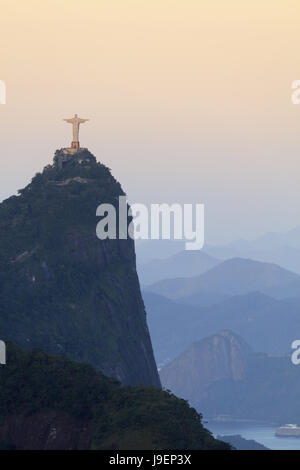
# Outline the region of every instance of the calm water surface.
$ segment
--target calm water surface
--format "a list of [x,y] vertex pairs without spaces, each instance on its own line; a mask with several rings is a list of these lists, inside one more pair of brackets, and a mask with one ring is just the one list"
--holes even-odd
[[277,450],[300,450],[300,438],[288,437],[275,437],[275,431],[276,427],[262,424],[240,423],[215,422],[209,421],[208,422],[204,420],[206,428],[210,430],[215,436],[220,435],[234,435],[238,434],[247,439],[252,439],[264,445],[270,449]]

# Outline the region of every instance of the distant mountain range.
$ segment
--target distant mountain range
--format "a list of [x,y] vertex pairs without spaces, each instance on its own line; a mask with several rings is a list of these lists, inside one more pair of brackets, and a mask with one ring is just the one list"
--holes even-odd
[[230,331],[222,331],[191,345],[173,361],[160,371],[160,375],[163,387],[171,390],[178,396],[189,400],[191,404],[202,411],[207,416],[212,418],[221,417],[231,419],[246,419],[273,422],[280,424],[287,422],[300,422],[300,413],[298,403],[298,399],[300,392],[300,368],[294,365],[288,356],[277,357],[254,353],[242,338]]
[[273,232],[268,232],[257,238],[253,243],[258,247],[262,249],[273,249],[277,248],[281,246],[288,245],[300,249],[300,225],[287,232],[283,233]]
[[156,293],[172,299],[176,299],[199,294],[203,292],[217,292],[226,295],[236,295],[243,294],[254,291],[264,292],[269,289],[281,289],[288,286],[292,283],[300,281],[300,276],[274,264],[257,262],[249,259],[238,258],[234,258],[221,263],[199,276],[187,278],[179,278],[161,281],[145,288],[146,291]]
[[148,323],[155,355],[157,362],[161,365],[173,359],[192,343],[215,333],[220,329],[229,329],[241,335],[251,346],[254,350],[274,354],[285,354],[291,351],[291,343],[300,336],[300,299],[294,299],[276,300],[259,292],[254,292],[243,295],[234,296],[217,304],[206,307],[199,307],[181,304],[176,301],[152,293],[144,292],[143,295],[147,313]]
[[300,336],[300,227],[285,234],[268,233],[253,241],[241,240],[219,247],[206,246],[201,252],[179,252],[163,259],[151,261],[139,266],[139,274],[143,287],[143,295],[154,352],[159,367],[162,384],[179,396],[189,400],[193,406],[210,417],[225,415],[225,419],[248,419],[282,423],[287,422],[300,422],[300,413],[297,409],[297,394],[300,390],[300,370],[290,362],[291,343]]
[[199,275],[205,272],[220,263],[220,261],[213,257],[202,251],[182,251],[166,259],[159,259],[150,261],[147,263],[138,263],[137,268],[141,285],[147,285],[166,279],[170,279],[178,277],[190,277]]
[[244,438],[240,435],[224,435],[222,436],[218,435],[217,438],[232,445],[234,449],[239,450],[271,450],[266,447],[258,442],[252,439],[246,439]]
[[181,240],[153,240],[135,240],[135,246],[137,258],[139,264],[143,264],[153,260],[162,259],[166,259],[184,250],[185,248],[185,242]]
[[235,257],[249,258],[257,261],[274,263],[279,265],[282,267],[300,274],[300,225],[294,229],[286,233],[277,233],[273,232],[267,233],[253,241],[245,240],[243,239],[237,240],[225,245],[217,246],[206,245],[203,250],[212,256],[221,260],[229,259]]
[[[164,279],[168,279],[180,277],[191,277],[201,274],[218,263],[231,258],[244,258],[262,262],[274,263],[286,269],[294,272],[300,275],[300,225],[286,233],[268,232],[254,240],[239,239],[227,244],[214,246],[207,243],[200,252],[198,251],[186,252],[183,241],[167,240],[140,240],[136,241],[136,247],[138,270],[141,282],[144,286],[158,281]],[[205,254],[210,256],[212,259],[205,257]]]

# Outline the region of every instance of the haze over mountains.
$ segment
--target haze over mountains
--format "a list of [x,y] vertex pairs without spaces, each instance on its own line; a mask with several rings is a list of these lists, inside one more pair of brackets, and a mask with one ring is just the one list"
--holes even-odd
[[[101,201],[114,201],[124,192],[105,166],[96,162],[96,158],[87,151],[62,168],[57,166],[58,152],[53,165],[47,167],[16,197],[9,198],[0,205],[0,278],[1,296],[0,315],[1,339],[12,341],[25,349],[39,348],[49,353],[67,356],[81,362],[86,362],[126,385],[134,386],[140,383],[160,388],[160,382],[152,350],[160,367],[165,386],[196,404],[199,410],[214,416],[225,414],[238,419],[250,417],[254,406],[253,419],[266,419],[298,416],[291,402],[286,414],[282,412],[284,400],[292,400],[294,393],[281,388],[281,374],[288,385],[300,391],[298,376],[288,357],[292,342],[300,331],[300,275],[275,264],[237,257],[224,260],[207,253],[182,251],[181,245],[167,245],[171,256],[165,258],[162,250],[158,260],[140,264],[140,275],[145,286],[143,294],[146,312],[142,301],[135,263],[134,243],[131,239],[100,241],[95,236],[95,209]],[[181,402],[174,397],[162,395],[160,391],[149,397],[149,407],[157,405],[159,415],[162,397],[170,403],[169,414],[171,418]],[[133,403],[133,413],[140,411],[140,393],[147,393],[147,389],[135,389],[132,393],[125,390],[124,401]],[[194,428],[203,438],[200,448],[224,446],[213,441],[203,428]],[[199,421],[199,416],[182,404],[184,413],[190,413],[187,428],[192,439],[195,421]],[[59,372],[53,375],[50,369],[47,384],[58,382],[64,386]],[[116,422],[123,426],[118,404],[124,395],[116,395]],[[274,403],[268,405],[274,388],[281,404],[276,411]],[[182,439],[182,435],[170,433],[165,446]],[[51,360],[46,353],[39,365],[40,370]],[[28,389],[36,396],[39,390],[35,382]],[[19,376],[14,369],[8,369],[17,384]],[[100,445],[114,445],[114,435],[109,437],[109,444],[101,441]],[[167,429],[178,429],[177,417]],[[56,413],[57,396],[53,396],[52,411]],[[272,235],[270,245],[276,247],[278,237]],[[3,397],[3,403],[10,403],[10,391]],[[128,446],[127,436],[121,435],[122,445]],[[21,394],[18,412],[23,421]],[[270,358],[267,354],[286,355],[280,358]],[[6,417],[9,423],[14,419],[12,411]],[[45,417],[37,422],[43,426],[47,421]],[[147,446],[157,446],[156,442],[149,440]],[[144,438],[146,428],[144,424],[140,431]],[[17,446],[31,445],[19,440]],[[288,236],[295,242],[297,233]],[[27,353],[19,352],[27,361]],[[268,244],[268,237],[259,244]],[[38,352],[36,357],[39,363],[41,357]],[[12,433],[18,433],[14,424]],[[8,438],[14,445],[17,440]],[[63,432],[68,435],[67,425]],[[219,334],[220,329],[228,330]]]
[[141,264],[146,264],[147,262],[159,259],[166,259],[184,250],[185,249],[185,245],[184,241],[180,240],[135,240],[135,246],[138,262]]
[[202,251],[181,251],[166,259],[158,259],[150,261],[144,264],[139,263],[137,266],[140,281],[142,285],[148,285],[155,282],[169,278],[184,277],[189,277],[199,275],[205,272],[218,264],[219,260]]
[[219,255],[219,259],[222,260],[229,259],[233,257],[237,257],[250,258],[257,261],[274,263],[279,265],[282,267],[300,274],[300,249],[287,246],[283,246],[270,250],[260,250],[250,246],[238,247],[232,246],[230,247],[218,247],[206,248],[207,252],[215,253],[214,256]]
[[[264,250],[269,251],[277,249],[284,246],[288,246],[300,250],[300,225],[285,233],[273,232],[268,232],[253,240],[247,240],[243,239],[237,240],[225,245],[218,246],[212,247],[206,246],[206,251],[219,251],[219,257],[222,258],[221,253],[225,253],[225,246],[228,250],[241,250],[246,249],[250,247],[256,248],[258,250]],[[230,257],[232,257],[233,251],[232,251]]]
[[[142,273],[144,298],[155,357],[159,365],[162,384],[179,396],[183,397],[207,416],[215,418],[221,415],[230,420],[261,420],[271,423],[300,422],[296,396],[300,391],[300,372],[290,359],[292,342],[300,337],[300,226],[285,234],[269,233],[253,241],[240,240],[220,247],[205,246],[203,253],[181,252],[163,260],[156,260],[139,267],[140,271],[147,268],[149,273]],[[152,283],[148,283],[152,279],[157,279]]]
[[300,422],[300,415],[298,401],[300,390],[300,378],[299,369],[293,365],[288,356],[282,357],[273,357],[266,354],[258,354],[252,351],[242,338],[231,331],[225,330],[192,344],[174,360],[160,371],[160,375],[163,386],[189,401],[195,407],[202,410],[206,416],[215,418],[222,416],[227,419],[261,420],[275,423],[294,422]]
[[86,149],[70,155],[61,150],[56,151],[53,164],[45,167],[42,173],[38,173],[26,187],[0,204],[0,323],[1,341],[5,341],[7,362],[0,366],[0,449],[225,449],[231,449],[228,444],[216,440],[202,425],[200,415],[184,401],[162,390],[154,356],[136,269],[135,247],[132,239],[99,239],[96,235],[96,208],[103,202],[117,205],[118,197],[124,194],[120,185],[105,166]]
[[184,243],[179,241],[161,240],[148,240],[138,241],[136,245],[138,271],[141,283],[144,286],[157,282],[163,279],[171,279],[179,277],[190,277],[202,274],[207,270],[221,262],[233,258],[244,258],[264,262],[273,263],[293,272],[300,274],[300,225],[286,233],[269,232],[254,240],[247,240],[243,239],[237,240],[225,245],[214,246],[206,244],[202,251],[191,252],[184,250]]
[[220,329],[229,329],[243,337],[254,350],[274,354],[287,354],[291,352],[291,343],[300,336],[300,299],[294,299],[276,300],[259,292],[254,292],[229,298],[217,304],[206,307],[201,307],[186,305],[152,293],[145,293],[144,298],[148,319],[148,323],[156,360],[161,365],[173,359],[192,343],[214,333]]
[[177,299],[193,295],[203,291],[208,292],[218,292],[227,295],[238,295],[253,291],[259,291],[264,292],[268,289],[277,288],[281,288],[296,281],[300,281],[300,276],[274,264],[257,262],[249,259],[238,258],[234,258],[221,263],[199,276],[187,278],[181,278],[164,280],[147,287],[145,290],[153,292],[173,299]]
[[211,246],[207,245],[204,249],[205,252],[221,260],[229,259],[235,257],[250,258],[257,261],[274,263],[294,272],[300,274],[300,227],[298,227],[287,234],[272,233],[268,233],[254,241],[242,240],[238,240],[226,245],[220,246]]

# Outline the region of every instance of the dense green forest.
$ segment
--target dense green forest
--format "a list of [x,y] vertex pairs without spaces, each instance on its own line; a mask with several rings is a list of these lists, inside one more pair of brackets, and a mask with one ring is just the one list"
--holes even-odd
[[[17,423],[23,417],[29,424],[27,429],[22,429],[21,440],[26,447],[26,435],[35,432],[43,423],[49,413],[54,411],[60,415],[73,420],[72,427],[84,424],[81,432],[87,434],[85,441],[89,449],[230,449],[229,445],[215,439],[202,425],[200,415],[183,400],[177,398],[169,392],[151,386],[123,387],[116,380],[106,377],[89,365],[78,363],[62,356],[50,355],[42,351],[24,351],[9,342],[7,350],[7,365],[0,367],[0,440],[5,448],[23,447],[19,444],[8,439],[7,430],[11,427],[8,423],[18,417]],[[58,435],[56,445],[60,446]],[[76,447],[76,442],[72,444]]]

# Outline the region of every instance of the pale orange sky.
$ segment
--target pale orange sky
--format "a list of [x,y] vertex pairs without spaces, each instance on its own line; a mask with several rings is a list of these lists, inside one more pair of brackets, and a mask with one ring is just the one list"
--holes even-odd
[[81,127],[81,143],[112,169],[133,202],[201,202],[206,204],[207,236],[211,242],[226,240],[236,237],[251,237],[268,230],[286,230],[300,223],[299,211],[300,199],[299,183],[300,157],[300,106],[291,105],[291,82],[300,78],[300,3],[295,1],[261,1],[131,0],[42,0],[0,0],[0,80],[5,80],[7,88],[7,105],[0,105],[0,141],[1,175],[0,200],[8,196],[27,183],[34,174],[51,161],[55,148],[71,145],[71,128],[61,120],[76,113],[92,120]]

